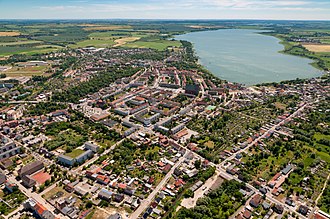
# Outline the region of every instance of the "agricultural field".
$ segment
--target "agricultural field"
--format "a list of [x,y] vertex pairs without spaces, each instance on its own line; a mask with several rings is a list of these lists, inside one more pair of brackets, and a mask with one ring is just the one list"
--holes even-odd
[[167,49],[169,47],[180,47],[181,45],[182,44],[178,41],[160,40],[151,41],[147,41],[139,40],[141,41],[137,41],[130,43],[125,44],[124,47],[133,48],[149,48],[159,50],[159,51]]
[[113,39],[88,39],[90,40],[86,40],[78,42],[75,44],[70,45],[71,48],[76,48],[89,47],[104,48],[113,46],[115,43]]
[[314,44],[303,44],[304,47],[310,51],[315,52],[330,52],[330,45]]
[[35,76],[39,76],[44,74],[48,68],[47,66],[29,66],[27,67],[14,67],[10,69],[3,72],[8,77],[20,77],[24,76],[28,77]]
[[128,25],[108,25],[104,26],[98,25],[88,25],[82,29],[85,29],[83,30],[89,31],[102,30],[100,31],[115,30],[127,30],[132,29],[132,26]]
[[0,31],[0,37],[7,36],[11,37],[15,36],[19,36],[21,34],[19,32],[9,31]]

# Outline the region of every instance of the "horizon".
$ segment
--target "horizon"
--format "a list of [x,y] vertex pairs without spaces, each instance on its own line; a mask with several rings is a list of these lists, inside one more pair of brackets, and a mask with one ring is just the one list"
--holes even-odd
[[208,18],[202,19],[193,18],[189,19],[190,18],[184,19],[180,19],[152,18],[85,18],[87,19],[79,18],[27,18],[12,18],[4,19],[0,18],[0,21],[127,21],[131,20],[138,21],[289,21],[293,22],[295,21],[300,22],[298,21],[309,22],[330,22],[330,19],[313,19],[315,20],[309,19],[251,19],[247,18],[237,19],[206,19]]
[[28,1],[18,0],[0,0],[0,20],[73,20],[100,19],[141,20],[206,20],[279,20],[326,21],[330,20],[330,2],[326,0],[241,0],[169,0],[165,2],[154,0],[124,0],[120,1],[108,0],[71,0],[67,1],[63,0],[59,0],[55,2],[48,0],[32,0]]

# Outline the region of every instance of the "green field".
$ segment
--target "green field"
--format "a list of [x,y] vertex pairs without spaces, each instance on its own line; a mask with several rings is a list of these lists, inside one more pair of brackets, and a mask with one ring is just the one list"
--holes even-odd
[[88,39],[90,40],[85,40],[77,43],[73,45],[70,45],[71,48],[75,48],[90,47],[102,48],[109,47],[113,46],[115,43],[113,39]]

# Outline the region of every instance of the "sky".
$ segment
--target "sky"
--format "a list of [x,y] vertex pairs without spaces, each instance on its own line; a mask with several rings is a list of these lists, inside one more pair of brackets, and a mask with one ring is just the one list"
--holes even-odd
[[62,0],[0,0],[0,19],[256,19],[289,20],[330,20],[330,0],[161,0]]

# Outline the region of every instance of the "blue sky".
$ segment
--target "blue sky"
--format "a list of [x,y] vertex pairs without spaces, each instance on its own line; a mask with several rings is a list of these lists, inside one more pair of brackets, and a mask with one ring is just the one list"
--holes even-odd
[[273,19],[282,20],[286,19],[309,20],[330,20],[330,0],[162,0],[164,1],[156,0],[0,0],[0,19],[66,19],[113,19],[117,18],[150,19]]

